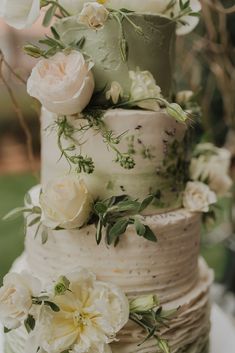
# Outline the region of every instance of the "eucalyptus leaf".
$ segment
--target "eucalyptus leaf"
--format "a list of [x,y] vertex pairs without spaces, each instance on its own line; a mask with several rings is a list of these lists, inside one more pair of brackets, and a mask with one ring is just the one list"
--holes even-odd
[[44,228],[41,234],[41,238],[43,246],[47,241],[48,239],[48,230],[45,228]]
[[56,29],[54,29],[56,28],[52,26],[51,28],[50,28],[53,35],[55,39],[60,40],[60,36]]
[[125,212],[130,211],[138,213],[140,207],[140,203],[138,201],[128,200],[127,201],[123,201],[117,204],[118,210],[120,212]]
[[139,212],[143,212],[152,202],[154,200],[154,196],[152,195],[150,195],[144,199],[141,204],[139,208]]
[[96,212],[99,216],[99,214],[103,215],[107,212],[108,208],[105,204],[101,202],[97,202],[94,206],[95,213]]
[[146,239],[153,242],[157,242],[157,238],[156,236],[150,228],[150,227],[146,225],[145,228],[145,232],[143,236]]
[[136,233],[140,236],[144,236],[145,232],[146,232],[146,228],[144,224],[143,225],[137,217],[135,220],[135,221],[134,225],[136,230]]
[[34,330],[36,322],[35,324],[35,320],[33,316],[29,314],[27,318],[24,322],[24,325],[28,333],[29,333]]
[[39,221],[40,223],[41,218],[42,217],[38,216],[37,217],[33,219],[29,222],[28,227],[30,227],[38,223]]
[[117,238],[125,232],[129,224],[129,219],[120,219],[112,226],[108,234],[107,240],[108,244],[109,245],[110,245],[115,242]]
[[43,22],[43,26],[48,27],[51,22],[53,17],[54,17],[57,7],[56,5],[52,5],[47,11],[44,17]]
[[57,312],[61,311],[60,310],[59,306],[54,303],[50,301],[44,301],[44,303],[45,305],[50,307],[52,310],[52,311]]
[[17,218],[25,213],[29,213],[33,211],[32,210],[31,208],[21,207],[17,207],[19,208],[16,208],[12,210],[6,215],[3,218],[4,221],[8,220],[12,220]]

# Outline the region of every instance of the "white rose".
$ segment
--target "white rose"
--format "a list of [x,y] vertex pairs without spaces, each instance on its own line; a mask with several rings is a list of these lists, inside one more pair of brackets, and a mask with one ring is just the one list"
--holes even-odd
[[28,274],[23,272],[22,274],[10,273],[5,276],[3,281],[3,285],[0,289],[0,320],[3,324],[3,325],[9,329],[14,329],[19,327],[28,316],[30,310],[32,306],[32,296],[39,296],[41,289],[41,284],[39,280]]
[[158,301],[156,296],[149,294],[151,295],[146,295],[135,298],[130,301],[130,311],[133,312],[137,313],[139,312],[148,311],[154,308],[158,305]]
[[224,196],[229,190],[233,184],[232,180],[229,175],[229,171],[231,160],[231,153],[227,149],[223,148],[218,148],[214,145],[210,143],[205,143],[197,145],[196,151],[200,155],[196,158],[192,158],[190,166],[190,175],[191,179],[195,181],[199,180],[205,182],[209,185],[210,189],[214,191],[218,196]]
[[[47,353],[56,353],[68,350],[74,353],[88,352],[89,353],[109,353],[110,351],[108,344],[115,340],[116,333],[127,323],[129,316],[129,303],[124,293],[117,287],[111,284],[97,281],[94,275],[87,270],[79,268],[73,272],[65,275],[69,282],[69,290],[62,295],[56,296],[50,299],[61,308],[59,312],[51,312],[47,325],[45,320],[44,331],[41,341],[41,346]],[[44,321],[44,317],[40,318]],[[46,317],[48,315],[45,311]]]
[[42,210],[42,220],[44,224],[50,228],[60,227],[66,229],[80,228],[88,221],[92,208],[92,199],[83,181],[74,176],[66,176],[49,183],[48,185],[40,196],[40,203]]
[[38,99],[45,108],[50,111],[57,114],[68,115],[79,113],[88,105],[93,93],[95,84],[91,69],[93,65],[92,63],[87,63],[81,53],[77,51],[73,51],[67,55],[62,52],[58,53],[49,59],[44,59],[40,60],[33,70],[27,84],[28,93],[32,96]]
[[101,29],[104,25],[104,24],[107,20],[109,15],[109,11],[102,5],[98,3],[90,2],[86,2],[88,3],[85,3],[81,13],[80,14],[78,18],[78,22],[85,25],[90,28],[93,29]]
[[217,202],[217,198],[215,193],[212,191],[210,189],[207,185],[201,182],[197,181],[193,182],[188,182],[184,193],[183,202],[183,206],[188,210],[192,212],[208,212],[209,210],[209,206]]
[[113,100],[111,101],[115,104],[117,104],[119,100],[119,98],[123,96],[123,90],[121,86],[118,82],[114,81],[113,81],[110,88],[111,89],[106,92],[106,99],[109,100]]
[[0,16],[4,19],[6,23],[13,27],[17,29],[21,29],[29,27],[36,21],[40,14],[40,0],[0,0]]
[[154,99],[148,99],[151,98],[161,98],[161,88],[156,85],[156,81],[152,75],[149,71],[142,71],[138,70],[136,71],[129,71],[129,75],[132,82],[131,85],[131,90],[130,92],[132,101],[138,101],[136,104],[137,106],[148,110],[159,111],[159,103]]

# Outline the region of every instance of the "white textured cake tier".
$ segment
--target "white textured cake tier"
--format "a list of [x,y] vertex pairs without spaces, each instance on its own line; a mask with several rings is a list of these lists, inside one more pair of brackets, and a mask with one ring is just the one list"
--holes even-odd
[[[42,279],[53,278],[57,275],[65,274],[76,266],[87,268],[94,272],[100,280],[112,282],[120,286],[126,293],[143,293],[151,291],[157,292],[161,300],[165,302],[181,296],[190,290],[198,280],[198,260],[200,237],[200,215],[196,213],[193,214],[183,209],[167,213],[145,217],[144,222],[150,227],[157,237],[158,242],[154,243],[136,235],[135,229],[131,225],[122,237],[117,247],[108,247],[104,240],[98,247],[95,236],[95,226],[91,225],[75,230],[48,230],[48,241],[43,245],[39,231],[35,240],[37,225],[28,227],[26,238],[26,254],[29,267],[35,275]],[[30,193],[34,204],[37,205],[40,188],[39,186],[32,189]]]
[[[87,129],[88,120],[69,118],[69,123],[76,131],[85,126],[87,131],[79,132],[74,132],[72,141],[62,139],[62,144],[67,148],[75,143],[76,147],[72,152],[73,156],[81,154],[92,158],[95,168],[93,174],[83,174],[83,178],[94,198],[105,198],[123,194],[126,194],[134,198],[144,198],[151,193],[156,195],[154,213],[158,210],[162,212],[169,209],[175,209],[181,207],[181,196],[185,186],[186,162],[188,150],[185,138],[187,126],[178,122],[163,111],[158,112],[139,110],[127,110],[115,109],[106,111],[103,120],[107,129],[117,136],[123,135],[119,144],[114,146],[123,153],[130,153],[135,162],[135,167],[131,169],[125,169],[116,160],[117,156],[115,151],[108,147],[100,133],[94,128]],[[44,186],[50,181],[69,172],[70,168],[64,156],[62,156],[57,143],[58,137],[58,130],[47,127],[52,126],[57,117],[43,109],[42,114],[42,185]],[[72,164],[73,171],[77,166]]]
[[[171,353],[207,353],[210,325],[210,315],[209,292],[209,288],[213,279],[212,271],[209,271],[204,261],[200,261],[200,269],[197,283],[191,291],[176,300],[166,303],[163,308],[170,309],[181,307],[180,311],[175,319],[172,320],[170,327],[163,329],[162,334],[169,342],[171,349]],[[113,353],[157,353],[156,340],[149,340],[141,346],[137,344],[142,341],[145,333],[141,331],[140,328],[132,323],[128,323],[120,333],[116,343],[111,345]],[[5,337],[6,341],[4,353],[25,353],[24,348],[28,335],[24,327],[7,333]],[[13,271],[19,272],[25,269],[30,270],[24,256],[14,264]]]

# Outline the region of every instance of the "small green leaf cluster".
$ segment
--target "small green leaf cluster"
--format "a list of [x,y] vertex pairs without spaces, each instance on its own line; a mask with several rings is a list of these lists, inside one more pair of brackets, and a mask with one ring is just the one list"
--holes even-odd
[[[47,7],[47,9],[45,13],[43,21],[43,24],[46,28],[50,24],[54,16],[58,18],[61,18],[70,16],[69,12],[57,1],[59,0],[41,0],[40,3],[40,7]],[[57,11],[58,9],[59,13],[58,15]]]
[[137,200],[132,200],[129,196],[124,195],[124,196],[113,197],[103,201],[99,201],[94,204],[94,220],[96,224],[96,238],[97,244],[100,244],[103,234],[104,229],[105,231],[105,239],[107,244],[116,246],[119,242],[120,238],[126,231],[129,225],[134,225],[137,235],[142,237],[150,241],[155,242],[157,241],[156,235],[153,232],[148,225],[145,224],[143,217],[138,215],[145,210],[152,202],[154,197],[150,195],[141,202]]
[[[163,353],[170,353],[170,348],[167,340],[161,337],[161,327],[169,327],[170,320],[176,316],[178,309],[170,310],[168,311],[164,310],[162,306],[160,306],[158,301],[155,297],[155,300],[151,300],[151,304],[146,310],[141,310],[141,305],[138,311],[138,306],[132,304],[133,303],[135,304],[136,301],[143,302],[144,304],[145,298],[137,298],[130,300],[130,320],[134,322],[146,331],[147,334],[145,338],[139,345],[141,345],[151,338],[155,338],[157,342],[158,349]],[[150,298],[146,298],[147,302],[150,302]]]

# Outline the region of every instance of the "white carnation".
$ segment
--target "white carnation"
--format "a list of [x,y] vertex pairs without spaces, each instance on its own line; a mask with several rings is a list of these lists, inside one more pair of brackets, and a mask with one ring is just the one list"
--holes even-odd
[[93,93],[95,84],[91,69],[94,65],[91,63],[87,63],[81,53],[77,51],[73,51],[67,55],[61,51],[49,59],[43,59],[39,61],[33,70],[27,84],[27,90],[30,95],[38,99],[45,108],[50,111],[57,114],[70,115],[79,113],[88,105]]
[[88,2],[86,3],[85,3],[83,8],[78,18],[79,23],[83,24],[92,29],[97,29],[95,30],[101,29],[104,25],[108,18],[109,14],[108,10],[102,5],[98,3],[94,2]]
[[158,102],[154,98],[161,98],[161,88],[155,84],[156,82],[152,74],[148,71],[142,71],[138,70],[136,71],[129,71],[129,75],[131,80],[131,87],[130,91],[131,97],[131,101],[136,101],[136,105],[141,108],[149,110],[158,111],[160,108]]
[[17,29],[21,29],[30,27],[36,21],[40,14],[40,0],[0,0],[0,16],[4,19],[6,23],[13,27]]
[[94,275],[87,270],[79,268],[72,273],[65,275],[70,283],[69,290],[62,295],[50,299],[61,308],[59,312],[45,313],[46,319],[51,324],[45,324],[41,342],[41,346],[47,353],[57,353],[69,349],[74,353],[109,353],[110,351],[108,344],[114,340],[117,333],[127,322],[129,317],[129,304],[127,299],[123,292],[117,287],[111,284],[101,282],[97,281]]
[[207,185],[201,182],[197,181],[193,182],[189,182],[187,183],[183,198],[183,206],[188,210],[192,212],[208,212],[209,210],[209,206],[217,202],[217,198],[215,193],[212,191],[210,189]]
[[44,224],[50,228],[60,227],[66,229],[72,229],[81,227],[88,221],[92,208],[92,198],[88,191],[84,182],[75,176],[67,176],[50,182],[40,196],[40,203],[42,210],[42,220]]
[[32,306],[32,297],[40,295],[41,288],[41,284],[39,280],[28,274],[24,272],[20,274],[14,273],[10,273],[5,276],[3,281],[3,285],[0,289],[0,320],[4,326],[10,329],[14,329],[19,327],[24,321],[28,316],[29,313]]

